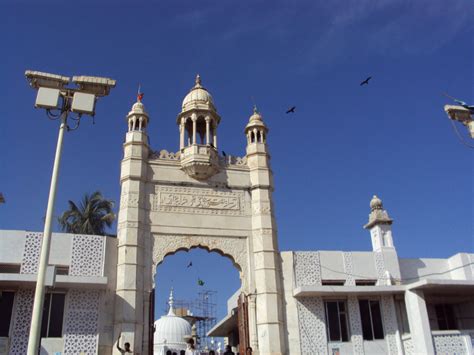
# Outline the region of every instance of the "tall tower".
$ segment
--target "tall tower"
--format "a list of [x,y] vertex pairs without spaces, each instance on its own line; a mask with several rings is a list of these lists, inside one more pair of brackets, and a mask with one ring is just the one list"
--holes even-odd
[[266,143],[268,130],[255,106],[254,110],[245,129],[247,140],[247,164],[249,168],[252,215],[252,229],[251,240],[253,252],[256,301],[256,320],[258,336],[258,347],[261,354],[275,354],[282,353],[284,346],[282,303],[281,264],[277,261],[279,255],[275,221],[274,217],[272,196],[273,186],[273,177],[269,162],[270,158]]
[[145,194],[147,170],[148,168],[147,161],[149,153],[148,138],[146,131],[149,117],[139,96],[126,118],[128,125],[128,131],[123,145],[124,155],[121,165],[121,174],[120,178],[121,188],[120,209],[118,219],[118,250],[117,283],[115,311],[115,339],[121,334],[121,347],[125,341],[130,343],[134,352],[142,352],[142,337],[146,321],[145,302],[146,298],[144,284],[144,279],[147,272],[145,268],[145,257],[149,248],[148,227],[146,223]]

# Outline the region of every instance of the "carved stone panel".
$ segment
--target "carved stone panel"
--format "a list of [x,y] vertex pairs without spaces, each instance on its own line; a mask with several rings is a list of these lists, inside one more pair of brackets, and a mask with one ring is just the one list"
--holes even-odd
[[297,305],[300,334],[301,354],[328,354],[327,343],[327,335],[325,322],[324,303],[321,297],[304,297],[297,300]]
[[[399,337],[395,306],[394,302],[393,297],[389,295],[390,296],[382,296],[381,301],[383,322],[385,337],[387,343],[387,347],[389,354],[398,354],[399,352],[398,346],[402,343],[396,340]],[[402,350],[400,348],[400,353]]]
[[188,250],[194,248],[199,247],[216,252],[231,259],[236,267],[239,269],[242,282],[242,286],[246,289],[248,277],[248,256],[246,239],[244,238],[217,236],[219,237],[198,236],[176,235],[154,235],[153,242],[153,281],[155,277],[156,268],[164,259],[168,255],[173,254],[180,250]]
[[360,314],[359,304],[357,296],[348,296],[348,304],[349,316],[351,335],[351,340],[353,348],[353,354],[364,354],[364,349],[362,329],[362,324]]
[[296,282],[297,286],[312,285],[321,285],[321,273],[320,256],[319,252],[313,252],[295,252],[295,268]]
[[74,235],[72,246],[72,254],[70,270],[70,276],[102,276],[105,241],[104,237],[92,235]]
[[172,186],[156,186],[155,190],[155,194],[153,198],[152,211],[185,213],[224,215],[236,216],[249,215],[245,203],[243,191],[227,191],[215,189]]
[[27,353],[29,331],[32,313],[34,291],[31,289],[20,289],[16,295],[15,300],[15,308],[13,314],[14,316],[10,342],[10,346],[9,355],[22,355]]
[[39,263],[42,240],[43,233],[39,233],[27,232],[26,237],[25,245],[23,253],[23,258],[20,271],[21,274],[36,274],[38,269]]

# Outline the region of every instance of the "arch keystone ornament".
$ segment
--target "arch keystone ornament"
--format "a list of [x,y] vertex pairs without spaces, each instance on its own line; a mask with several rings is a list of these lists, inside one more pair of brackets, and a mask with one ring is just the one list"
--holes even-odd
[[[267,128],[260,113],[255,109],[245,129],[246,157],[238,158],[219,154],[217,147],[217,128],[221,120],[212,97],[198,75],[194,86],[185,97],[177,119],[180,147],[176,154],[174,149],[157,149],[154,154],[149,146],[148,125],[151,121],[141,97],[127,116],[128,129],[123,147],[124,155],[121,165],[121,199],[118,220],[118,237],[117,282],[115,306],[114,340],[121,336],[121,344],[129,342],[134,353],[152,354],[154,291],[161,286],[155,282],[156,268],[166,257],[179,251],[200,248],[217,253],[230,259],[239,271],[241,282],[241,296],[245,304],[244,333],[255,354],[287,354],[281,269],[272,199],[273,179],[267,145]],[[119,353],[114,344],[114,355]]]

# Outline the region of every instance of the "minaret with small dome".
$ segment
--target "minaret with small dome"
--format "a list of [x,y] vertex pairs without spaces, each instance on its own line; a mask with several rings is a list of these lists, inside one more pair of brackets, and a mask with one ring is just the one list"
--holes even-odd
[[363,227],[369,230],[371,234],[372,245],[374,251],[379,251],[385,248],[394,248],[391,227],[393,220],[389,216],[387,212],[383,207],[382,200],[378,197],[375,194],[370,202],[371,211],[369,215],[369,219],[368,223]]

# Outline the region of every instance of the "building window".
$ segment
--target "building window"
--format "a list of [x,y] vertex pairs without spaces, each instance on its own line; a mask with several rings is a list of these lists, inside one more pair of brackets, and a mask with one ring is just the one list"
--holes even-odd
[[363,336],[364,340],[384,339],[384,337],[382,320],[381,315],[380,304],[378,300],[359,300],[360,315],[361,317]]
[[363,279],[359,280],[355,280],[355,285],[358,286],[375,286],[377,282],[377,280],[374,280]]
[[20,273],[21,264],[0,264],[0,273]]
[[457,329],[455,317],[452,305],[448,304],[436,304],[435,307],[436,314],[439,330],[453,330]]
[[325,301],[326,319],[327,328],[328,336],[329,341],[334,341],[345,342],[349,340],[348,330],[347,313],[347,309],[346,305],[344,301]]
[[44,305],[41,332],[41,338],[54,337],[62,337],[62,330],[64,310],[65,300],[65,293],[49,293],[45,295],[45,300]]
[[14,292],[0,291],[0,337],[8,337],[9,335],[10,324],[11,320],[13,307],[14,297]]
[[322,285],[337,286],[344,286],[345,282],[345,280],[322,280]]

